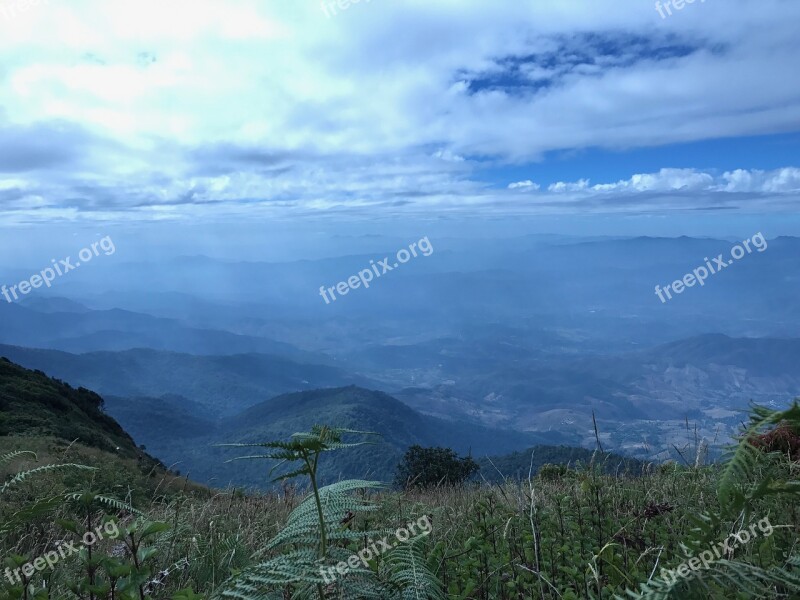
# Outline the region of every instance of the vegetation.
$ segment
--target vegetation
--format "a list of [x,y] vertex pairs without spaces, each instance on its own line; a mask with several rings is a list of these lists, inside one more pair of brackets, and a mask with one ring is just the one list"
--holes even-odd
[[332,483],[342,478],[362,478],[366,476],[373,479],[390,480],[406,449],[413,445],[450,447],[463,454],[472,447],[476,454],[495,454],[530,445],[537,440],[534,436],[523,433],[500,433],[472,424],[440,420],[419,413],[388,394],[352,386],[306,391],[278,396],[257,404],[239,414],[216,421],[199,405],[182,398],[106,398],[110,413],[140,442],[168,464],[178,463],[181,471],[191,473],[193,479],[217,487],[232,485],[263,489],[269,486],[260,463],[238,463],[234,472],[225,461],[230,455],[215,445],[221,442],[254,443],[264,440],[285,439],[294,432],[307,430],[324,416],[325,422],[344,428],[373,431],[381,434],[372,444],[329,455],[320,465],[320,480],[322,484]]
[[445,600],[440,584],[429,568],[423,555],[423,537],[411,538],[382,554],[370,550],[376,540],[387,533],[383,530],[351,527],[358,515],[368,516],[380,507],[365,496],[354,496],[351,492],[383,488],[380,482],[346,480],[320,488],[317,482],[317,469],[321,455],[326,452],[356,447],[365,443],[344,443],[341,436],[360,432],[317,426],[309,433],[297,433],[287,442],[267,442],[255,446],[271,450],[267,454],[243,458],[270,459],[299,464],[297,468],[279,477],[282,481],[299,476],[308,476],[312,492],[289,516],[285,527],[265,547],[266,551],[279,550],[277,555],[246,570],[225,585],[223,595],[242,599],[273,598],[351,598]]
[[4,358],[0,358],[0,437],[17,435],[43,437],[50,436],[67,441],[80,439],[83,444],[124,457],[138,459],[155,466],[156,461],[139,450],[132,439],[117,422],[103,411],[103,400],[99,395],[83,388],[76,389],[39,371],[32,371],[19,366]]
[[[566,466],[542,466],[538,475],[493,484],[464,482],[394,491],[377,482],[361,480],[321,484],[318,470],[331,451],[355,452],[372,446],[343,441],[351,432],[322,426],[279,442],[256,443],[255,465],[272,459],[282,488],[261,494],[207,490],[151,464],[134,446],[123,452],[109,450],[104,438],[124,440],[100,417],[93,445],[67,444],[49,419],[48,407],[64,407],[64,426],[92,429],[92,396],[66,403],[84,392],[61,387],[38,374],[32,389],[11,369],[18,391],[31,399],[38,435],[0,437],[0,524],[0,555],[7,569],[0,578],[0,600],[145,600],[333,598],[488,600],[542,600],[613,599],[664,600],[794,599],[800,597],[799,506],[800,487],[793,434],[800,426],[800,404],[780,413],[756,407],[741,439],[722,465],[702,466],[701,461],[644,467],[638,475],[605,466],[605,455]],[[362,561],[359,554],[422,516],[431,524],[429,535],[411,536]],[[749,530],[756,534],[736,548],[725,549],[701,568],[685,568],[732,535]],[[67,544],[81,548],[41,568],[24,568]],[[118,533],[85,545],[86,534],[100,527]],[[452,468],[461,461],[454,452],[438,448],[436,456]],[[6,385],[4,417],[15,419],[16,403]],[[412,456],[431,456],[421,447]],[[770,531],[755,527],[767,519]]]
[[516,452],[506,455],[482,458],[477,461],[480,466],[481,479],[491,482],[501,482],[507,479],[526,480],[532,475],[541,474],[543,469],[548,477],[559,473],[567,474],[570,467],[580,470],[591,463],[607,474],[626,475],[640,475],[648,467],[647,463],[631,458],[620,456],[612,453],[596,452],[582,448],[559,446],[537,446],[522,452]]
[[440,486],[449,486],[461,484],[471,477],[479,469],[479,465],[470,457],[460,457],[450,448],[425,448],[415,445],[408,449],[397,469],[395,484],[401,489],[420,488],[428,488]]

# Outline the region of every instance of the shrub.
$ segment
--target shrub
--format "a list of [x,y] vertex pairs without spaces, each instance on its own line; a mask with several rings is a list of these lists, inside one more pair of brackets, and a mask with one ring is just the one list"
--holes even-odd
[[462,483],[479,470],[479,465],[470,457],[459,457],[456,452],[448,448],[425,448],[415,445],[410,447],[404,456],[403,461],[398,465],[395,478],[395,484],[402,488],[426,488],[443,485],[456,485]]

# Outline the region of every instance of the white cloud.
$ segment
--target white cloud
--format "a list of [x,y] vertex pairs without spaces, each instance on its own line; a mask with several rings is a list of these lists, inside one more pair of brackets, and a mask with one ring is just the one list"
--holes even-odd
[[[18,183],[0,188],[0,202],[30,207],[27,218],[51,218],[61,205],[64,217],[164,218],[227,211],[331,210],[334,206],[442,207],[446,211],[504,201],[482,182],[484,165],[535,162],[554,150],[633,148],[740,135],[788,132],[800,123],[800,100],[787,66],[794,64],[800,50],[795,25],[800,18],[800,3],[765,0],[698,4],[664,21],[650,4],[638,0],[556,2],[539,1],[373,0],[359,3],[329,19],[316,2],[237,0],[44,1],[10,16],[0,14],[0,139],[15,139],[17,129],[68,130],[71,134],[45,140],[54,147],[47,152],[37,148],[4,164],[0,155],[0,175]],[[797,168],[760,175],[757,171],[737,171],[721,176],[688,169],[634,175],[629,180],[591,185],[585,180],[548,185],[548,192],[608,195],[609,192],[690,193],[705,190],[762,194],[799,190]],[[520,181],[510,191],[540,190],[534,182]],[[48,209],[20,198],[45,198]]]
[[535,191],[540,190],[540,185],[535,183],[530,180],[521,181],[508,184],[508,189],[512,190]]
[[450,162],[464,162],[465,158],[450,151],[451,150],[438,150],[433,156],[439,159]]
[[557,193],[564,192],[576,192],[585,190],[589,188],[589,179],[581,179],[578,181],[573,183],[557,182],[548,186],[548,191]]
[[769,194],[791,193],[800,192],[800,169],[793,167],[788,167],[768,172],[756,170],[750,171],[741,168],[716,177],[711,173],[703,172],[693,169],[679,169],[665,168],[656,173],[635,174],[629,179],[616,182],[591,185],[589,179],[582,179],[576,182],[558,182],[550,185],[547,190],[555,193],[572,192],[582,192],[587,194],[664,192],[669,193],[712,192],[745,192]]
[[601,184],[592,186],[592,190],[602,192],[618,192],[622,191],[645,192],[694,191],[708,189],[715,179],[707,173],[700,173],[693,169],[672,169],[664,168],[657,173],[645,174],[635,174],[630,179],[611,184]]
[[724,173],[722,177],[723,183],[719,185],[718,189],[728,192],[752,192],[775,193],[788,193],[800,191],[800,168],[788,167],[769,172],[758,170],[749,171],[742,169]]

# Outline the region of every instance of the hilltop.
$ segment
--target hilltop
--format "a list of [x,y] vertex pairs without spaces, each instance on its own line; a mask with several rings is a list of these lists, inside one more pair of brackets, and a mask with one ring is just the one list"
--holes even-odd
[[330,455],[322,471],[323,480],[351,477],[371,477],[387,481],[392,480],[395,468],[406,449],[412,445],[451,447],[462,454],[471,453],[477,456],[513,451],[543,440],[534,434],[493,429],[461,421],[449,421],[421,414],[388,394],[355,386],[281,394],[249,408],[234,416],[216,420],[204,415],[200,407],[181,397],[141,398],[108,397],[108,410],[151,451],[168,464],[190,474],[192,478],[221,487],[229,485],[264,486],[264,463],[236,462],[233,467],[225,461],[238,455],[234,451],[212,447],[219,443],[250,443],[287,438],[292,434],[322,422],[333,426],[377,433],[371,444],[343,453]]

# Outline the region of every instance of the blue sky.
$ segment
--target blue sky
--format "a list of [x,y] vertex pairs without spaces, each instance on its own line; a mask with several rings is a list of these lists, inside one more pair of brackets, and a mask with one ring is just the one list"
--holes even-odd
[[619,218],[730,213],[782,222],[779,215],[795,215],[800,191],[800,92],[795,77],[800,53],[800,3],[787,0],[719,0],[691,4],[666,19],[646,0],[474,0],[363,0],[333,14],[315,0],[171,0],[74,0],[69,2],[0,0],[0,102],[0,227],[187,222],[258,222],[304,219],[543,217],[595,214]]

